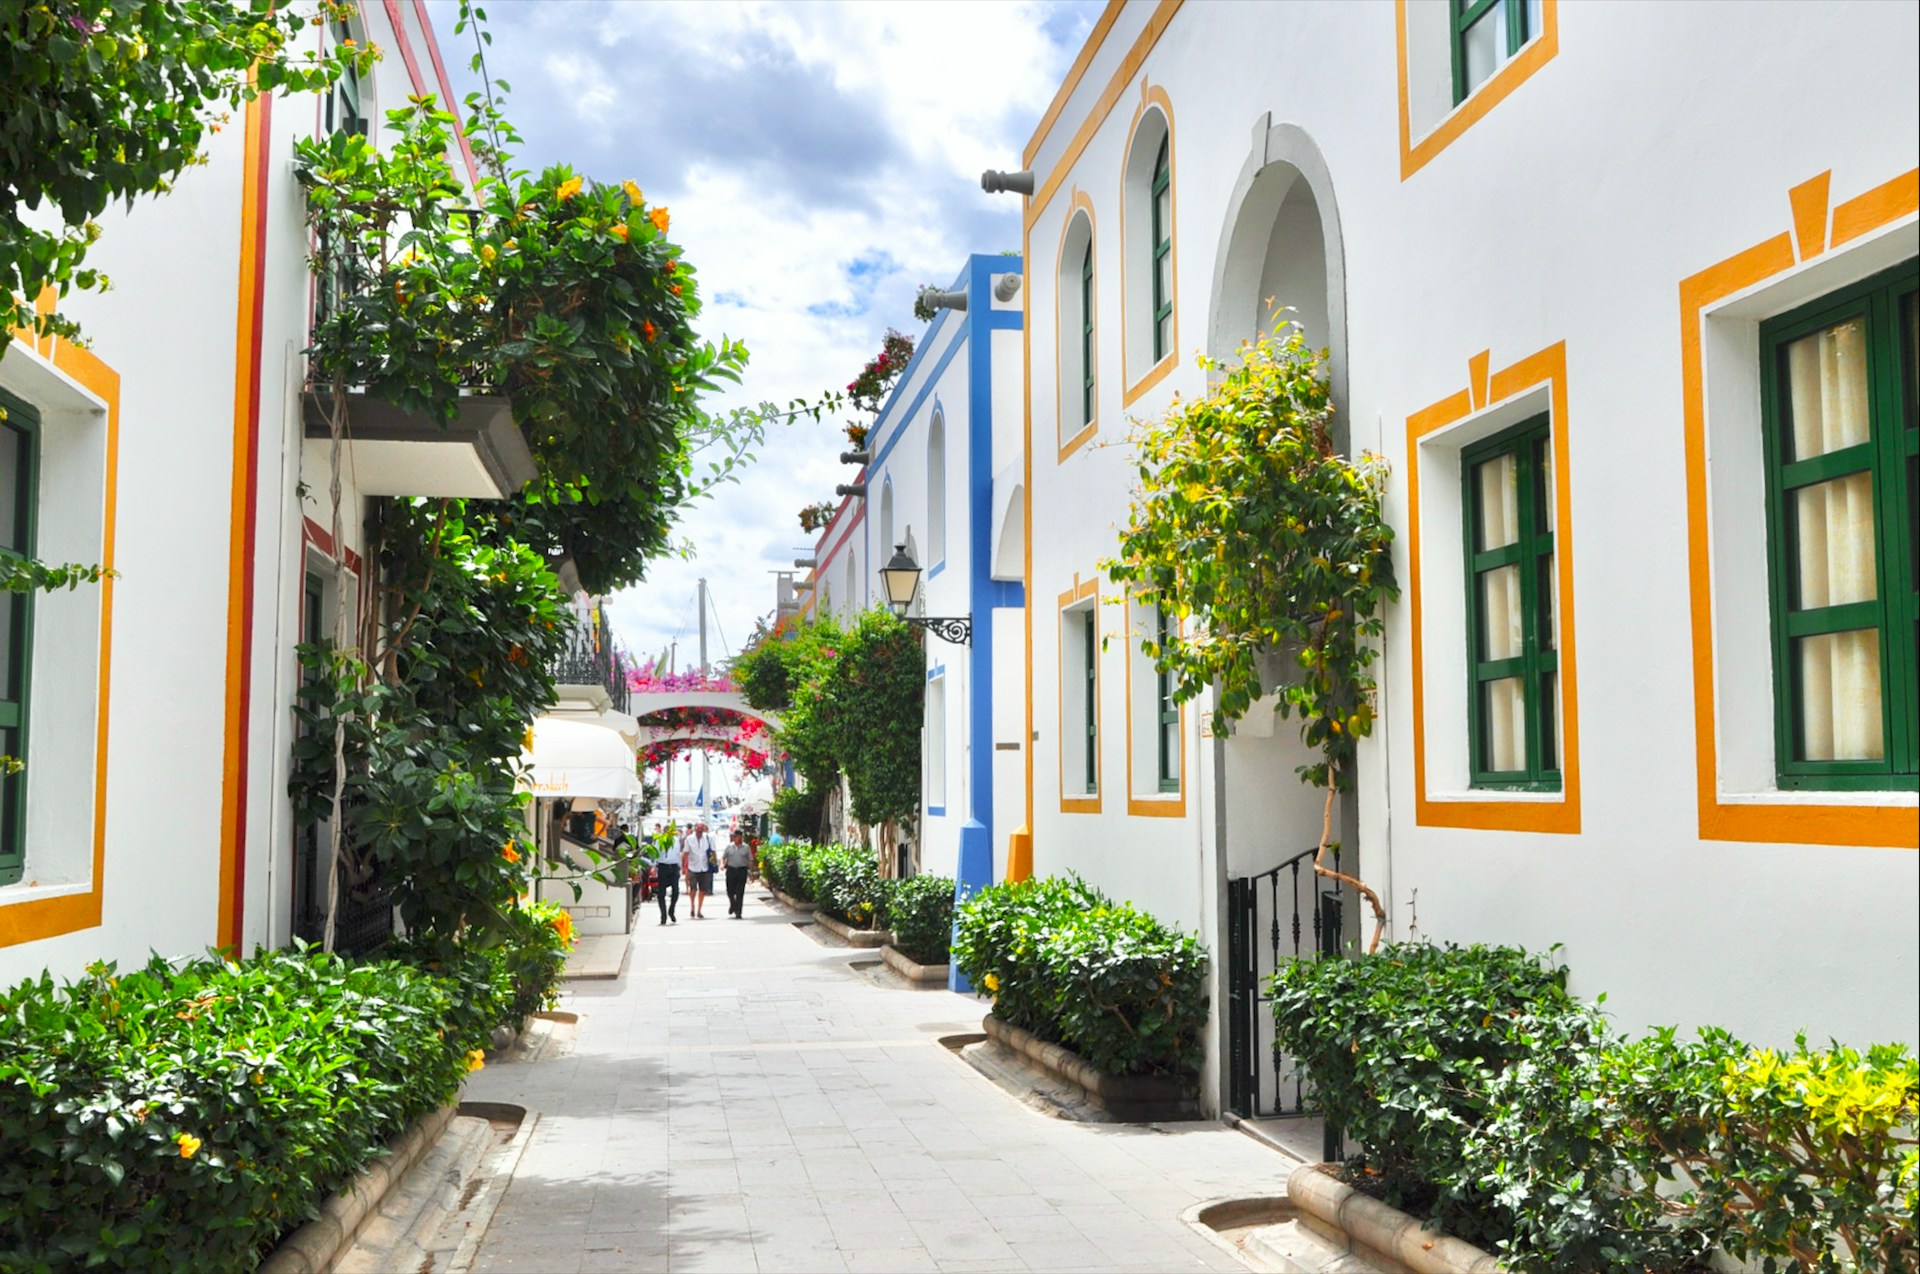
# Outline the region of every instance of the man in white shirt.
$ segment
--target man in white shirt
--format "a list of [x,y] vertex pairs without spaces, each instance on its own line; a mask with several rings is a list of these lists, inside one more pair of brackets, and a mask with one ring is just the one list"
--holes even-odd
[[712,889],[715,864],[718,856],[715,843],[706,824],[702,822],[695,824],[685,843],[685,855],[691,911],[693,918],[704,918],[704,903]]
[[736,827],[731,834],[729,843],[722,854],[730,917],[742,919],[746,886],[753,858],[751,847],[745,842],[742,831]]

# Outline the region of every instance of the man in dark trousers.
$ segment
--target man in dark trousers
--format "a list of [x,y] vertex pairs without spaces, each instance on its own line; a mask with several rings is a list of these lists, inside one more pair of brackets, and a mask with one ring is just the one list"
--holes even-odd
[[682,853],[677,826],[658,838],[655,846],[656,898],[659,904],[660,924],[677,923],[677,907]]
[[741,830],[736,827],[731,833],[730,840],[722,854],[730,916],[734,918],[743,918],[745,893],[752,860],[752,850],[745,842]]

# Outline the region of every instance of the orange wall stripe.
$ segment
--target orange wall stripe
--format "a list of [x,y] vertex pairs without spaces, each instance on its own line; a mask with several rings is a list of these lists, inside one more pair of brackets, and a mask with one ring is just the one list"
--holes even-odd
[[1023,164],[1031,165],[1035,155],[1085,74],[1093,58],[1103,44],[1120,12],[1125,8],[1126,0],[1110,0],[1095,23],[1063,82],[1023,150]]
[[1794,222],[1794,232],[1799,258],[1804,261],[1825,252],[1827,244],[1827,225],[1831,170],[1790,189],[1789,196]]
[[249,771],[248,717],[250,708],[262,340],[265,276],[265,201],[270,150],[271,97],[263,93],[248,103],[245,116],[244,161],[235,357],[234,462],[231,486],[227,682],[217,945],[236,951],[243,929]]
[[1161,0],[1148,22],[1116,69],[1095,105],[1048,174],[1034,196],[1027,200],[1024,220],[1029,226],[1037,218],[1060,188],[1077,160],[1132,80],[1180,7],[1183,0]]
[[1841,204],[1834,210],[1831,243],[1836,246],[1904,216],[1920,212],[1920,169],[1915,169]]

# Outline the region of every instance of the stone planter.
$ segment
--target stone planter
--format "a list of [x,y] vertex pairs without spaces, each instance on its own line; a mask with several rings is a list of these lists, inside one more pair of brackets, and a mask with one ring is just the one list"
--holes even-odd
[[1198,1114],[1197,1082],[1154,1076],[1110,1076],[1094,1069],[1083,1059],[1061,1045],[1045,1041],[990,1014],[983,1019],[983,1027],[989,1037],[1007,1049],[1030,1060],[1052,1076],[1085,1092],[1090,1101],[1118,1120],[1136,1122],[1166,1121],[1195,1118]]
[[1336,1164],[1305,1165],[1288,1176],[1287,1195],[1299,1215],[1316,1233],[1357,1256],[1388,1269],[1417,1274],[1503,1274],[1506,1269],[1494,1256],[1467,1242],[1424,1227],[1421,1221],[1338,1180]]
[[450,1103],[422,1117],[388,1143],[388,1154],[362,1168],[351,1181],[322,1205],[319,1215],[287,1236],[260,1266],[256,1274],[323,1274],[350,1247],[362,1228],[377,1214],[386,1195],[434,1143],[456,1113],[456,1106]]
[[948,984],[951,966],[947,964],[933,965],[924,965],[917,963],[894,946],[890,944],[882,947],[881,952],[884,962],[902,977],[917,984],[944,986]]
[[804,902],[785,893],[768,882],[766,887],[778,903],[789,910],[802,914],[808,914],[816,912],[817,904],[810,902]]
[[892,943],[892,933],[886,930],[858,929],[817,909],[814,913],[814,919],[817,924],[838,936],[849,945],[858,948],[880,948]]

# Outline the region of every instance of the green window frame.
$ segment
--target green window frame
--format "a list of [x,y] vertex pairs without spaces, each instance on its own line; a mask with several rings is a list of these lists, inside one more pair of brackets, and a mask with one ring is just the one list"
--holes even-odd
[[[356,68],[349,66],[344,68],[326,97],[324,125],[329,132],[363,136],[370,136],[369,120],[364,111],[362,100],[362,79]],[[337,46],[352,41],[359,47],[365,47],[365,38],[357,23],[334,21],[330,26],[334,42]]]
[[[1450,0],[1450,45],[1454,105],[1459,105],[1539,32],[1541,17],[1539,0]],[[1483,56],[1480,66],[1475,67],[1473,53],[1477,45]],[[1490,24],[1484,33],[1479,26],[1482,22]],[[1486,53],[1493,54],[1490,62],[1483,60]]]
[[[1549,792],[1561,790],[1554,536],[1554,500],[1550,420],[1541,414],[1462,451],[1463,521],[1467,589],[1470,770],[1472,787]],[[1499,495],[1502,507],[1490,507],[1489,496]]]
[[[1920,782],[1920,526],[1920,392],[1915,389],[1920,350],[1920,261],[1910,261],[1761,323],[1762,435],[1765,455],[1776,779],[1781,789],[1913,791]],[[1836,369],[1851,361],[1860,368],[1853,386],[1823,380],[1817,390],[1843,417],[1848,397],[1865,409],[1865,438],[1844,436],[1863,422],[1835,421],[1840,437],[1810,441],[1824,450],[1800,457],[1793,372],[1794,349],[1817,357],[1831,353]],[[1847,688],[1835,684],[1836,666],[1849,663],[1861,692],[1867,675],[1878,676],[1878,742],[1860,732],[1873,718],[1859,712],[1838,723]],[[1825,697],[1833,707],[1821,730],[1807,712],[1810,697]],[[1855,537],[1846,522],[1859,519],[1863,496],[1870,513],[1871,529]],[[1873,553],[1870,569],[1859,558],[1863,548]],[[1848,749],[1869,753],[1861,756],[1831,755]],[[1833,344],[1809,344],[1826,335]]]
[[[1157,749],[1157,771],[1158,789],[1162,792],[1178,792],[1182,786],[1178,767],[1180,756],[1179,721],[1179,707],[1174,697],[1174,678],[1168,670],[1156,669]],[[1170,618],[1164,606],[1156,605],[1155,649],[1164,652],[1169,643],[1172,632]]]
[[[32,661],[33,592],[0,592],[0,753],[16,762],[0,772],[0,886],[18,882],[24,874],[27,740],[29,736],[29,704]],[[40,420],[36,411],[23,400],[0,390],[0,557],[21,561],[33,558],[36,534]]]
[[1095,795],[1098,789],[1097,649],[1096,620],[1093,608],[1089,607],[1082,612],[1084,666],[1084,699],[1086,744],[1084,759],[1084,778],[1086,795]]
[[1095,397],[1093,256],[1090,236],[1081,262],[1081,301],[1082,413],[1080,424],[1082,428],[1094,422]]
[[1150,200],[1151,214],[1153,331],[1152,348],[1155,365],[1170,351],[1173,304],[1171,276],[1170,136],[1163,138],[1154,163]]

